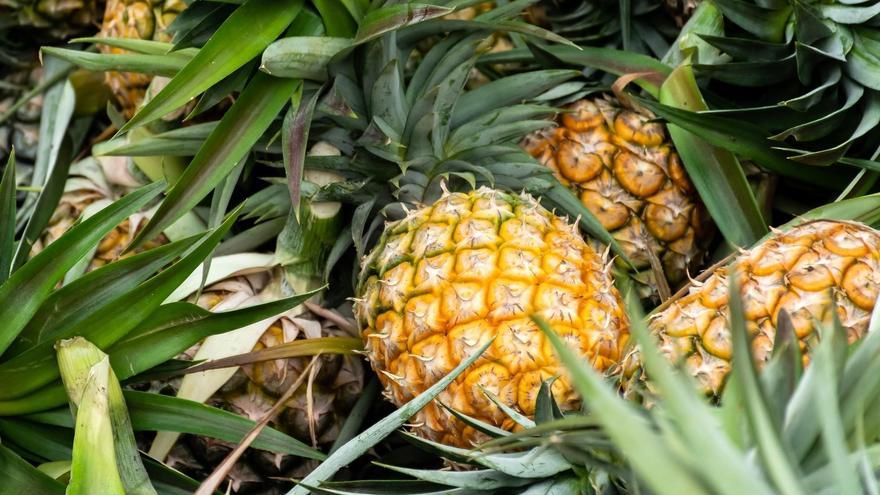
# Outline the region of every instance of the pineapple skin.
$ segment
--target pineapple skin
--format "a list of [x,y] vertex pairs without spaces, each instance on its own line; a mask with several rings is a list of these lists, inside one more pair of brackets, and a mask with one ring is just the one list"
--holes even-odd
[[[784,308],[790,315],[805,358],[820,338],[813,325],[814,319],[831,325],[835,307],[850,344],[865,335],[880,287],[880,232],[858,223],[820,220],[803,224],[784,233],[778,233],[738,257],[736,267],[748,327],[753,336],[752,344],[754,357],[760,366],[770,358],[773,348],[779,311]],[[728,325],[728,268],[720,267],[704,282],[652,318],[648,327],[658,337],[661,351],[671,360],[684,362],[685,367],[696,379],[703,393],[719,396],[729,372],[733,344]],[[628,367],[632,370],[637,356],[628,356]]]
[[630,335],[620,297],[601,258],[578,234],[576,228],[540,206],[530,196],[513,196],[483,188],[469,193],[448,193],[432,205],[410,213],[405,219],[388,225],[377,247],[364,261],[355,308],[368,356],[385,389],[385,395],[399,407],[435,383],[490,339],[495,339],[486,352],[431,403],[413,417],[417,434],[445,444],[468,447],[486,437],[439,406],[440,402],[477,419],[510,431],[517,426],[482,392],[481,386],[518,412],[532,416],[541,382],[557,376],[551,391],[562,409],[569,410],[579,407],[579,399],[545,336],[529,318],[534,313],[546,319],[555,331],[601,372],[618,363]]
[[[165,30],[186,6],[182,0],[107,0],[99,37],[108,38],[120,38],[170,42],[171,37]],[[105,73],[105,80],[120,105],[125,116],[130,118],[145,98],[147,89],[153,77],[145,74],[109,71]],[[100,49],[103,53],[118,54],[127,53],[122,49],[99,44]]]
[[558,180],[573,191],[613,237],[636,268],[650,272],[655,257],[669,284],[675,286],[686,280],[689,271],[698,267],[703,261],[714,232],[711,220],[668,137],[662,124],[649,121],[653,116],[621,107],[615,100],[600,98],[578,100],[566,107],[557,120],[557,126],[531,134],[521,143],[527,152],[553,171]]

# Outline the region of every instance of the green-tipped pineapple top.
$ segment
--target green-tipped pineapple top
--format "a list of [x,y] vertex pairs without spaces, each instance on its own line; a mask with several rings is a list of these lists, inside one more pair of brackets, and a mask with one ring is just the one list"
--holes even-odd
[[870,132],[880,121],[880,3],[869,1],[705,0],[699,9],[717,9],[724,21],[716,31],[698,31],[703,39],[721,52],[710,60],[695,60],[697,73],[718,82],[713,88],[722,98],[732,100],[737,107],[745,107],[750,120],[764,126],[792,160],[813,165],[829,165],[845,155],[869,157],[876,155],[876,143]]

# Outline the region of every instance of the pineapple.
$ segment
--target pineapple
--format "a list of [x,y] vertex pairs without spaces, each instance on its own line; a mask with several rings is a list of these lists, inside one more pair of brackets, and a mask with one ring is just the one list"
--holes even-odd
[[[117,38],[124,38],[161,41],[171,41],[171,35],[165,31],[173,20],[187,5],[181,0],[108,0],[100,33],[100,37]],[[149,85],[153,78],[147,74],[112,72],[106,72],[105,79],[122,108],[124,115],[130,118],[144,99]],[[101,45],[103,53],[124,53],[122,49]]]
[[[71,166],[64,192],[44,232],[32,247],[32,256],[38,253],[61,236],[80,219],[91,215],[108,205],[128,191],[142,185],[130,172],[128,159],[122,158],[91,157],[80,161]],[[118,259],[138,229],[143,227],[148,219],[148,213],[136,213],[120,224],[102,239],[89,259],[84,271],[91,271]],[[165,234],[126,255],[137,253],[168,242]]]
[[[852,342],[864,336],[880,289],[880,233],[862,224],[848,222],[819,220],[806,223],[785,232],[779,232],[737,258],[736,267],[755,359],[760,364],[768,360],[773,349],[780,309],[790,314],[794,330],[805,355],[818,344],[819,336],[814,330],[815,322],[830,323],[836,311],[848,340]],[[728,268],[718,268],[705,282],[690,289],[688,294],[654,316],[650,322],[650,329],[658,336],[662,352],[671,360],[682,361],[706,394],[717,395],[722,391],[731,365],[732,344],[728,322]],[[635,359],[634,355],[629,357],[630,372]]]
[[[321,355],[316,373],[308,378],[269,425],[306,443],[316,446],[327,446],[335,440],[349,411],[364,389],[364,370],[361,358],[353,355]],[[300,376],[312,357],[298,357],[259,362],[241,366],[223,386],[207,400],[208,404],[259,421]],[[230,473],[229,479],[234,493],[277,493],[284,484],[272,478],[300,478],[315,466],[315,462],[291,456],[250,449]],[[251,268],[208,286],[193,302],[212,311],[225,311],[273,297],[285,284],[281,268],[263,269]],[[324,337],[356,337],[355,324],[340,316],[329,319],[308,311],[298,315],[286,314],[257,325],[262,333],[251,350],[257,351],[296,341]],[[169,453],[168,464],[197,478],[205,478],[236,445],[225,441],[186,434]],[[177,393],[181,383],[162,382],[159,386]],[[185,353],[187,358],[199,357],[197,345]],[[155,443],[153,454],[163,454]],[[213,263],[223,263],[222,257]],[[225,372],[218,370],[205,373]]]
[[438,401],[422,409],[414,419],[420,435],[447,444],[468,447],[485,438],[484,434],[454,418],[440,403],[490,424],[512,431],[516,425],[483,392],[490,391],[503,403],[526,415],[534,415],[536,396],[542,382],[556,377],[551,389],[563,410],[575,409],[580,403],[547,341],[529,317],[534,313],[542,315],[585,358],[602,371],[617,363],[628,338],[627,320],[605,264],[597,253],[583,241],[573,226],[544,208],[528,195],[515,196],[484,188],[467,193],[447,193],[431,206],[411,211],[405,219],[388,225],[378,245],[364,261],[357,294],[356,316],[362,328],[370,361],[385,387],[385,395],[399,406],[428,388],[489,339],[496,339],[483,356],[438,396]]
[[669,284],[674,286],[686,280],[689,270],[697,267],[703,262],[713,232],[710,219],[661,123],[651,122],[651,115],[622,107],[616,100],[606,97],[579,100],[569,105],[558,119],[558,127],[538,131],[524,139],[523,146],[530,154],[552,170],[561,183],[569,187],[617,241],[630,261],[639,269],[661,270]]

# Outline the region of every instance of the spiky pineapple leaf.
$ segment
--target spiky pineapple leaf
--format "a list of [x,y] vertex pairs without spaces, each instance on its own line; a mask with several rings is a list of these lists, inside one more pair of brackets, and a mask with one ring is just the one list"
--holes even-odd
[[337,450],[302,480],[301,484],[289,491],[286,495],[306,495],[309,491],[307,487],[316,485],[331,478],[338,470],[347,465],[401,426],[413,415],[420,410],[432,400],[466,369],[477,360],[493,341],[493,339],[481,346],[471,355],[433,385],[388,416],[379,421]]
[[640,74],[633,82],[655,97],[659,95],[660,86],[673,69],[650,56],[606,48],[586,47],[573,48],[568,46],[552,45],[554,46],[534,45],[530,44],[529,47],[537,58],[548,57],[554,61],[554,66],[572,66],[580,68],[587,67],[604,71],[619,76],[630,74]]
[[77,261],[108,232],[124,219],[144,206],[161,191],[163,183],[156,183],[140,188],[107,207],[74,227],[15,272],[0,288],[0,319],[4,324],[0,331],[0,353],[6,350],[36,312],[41,304],[48,298],[54,287]]
[[[176,263],[132,290],[120,295],[112,306],[100,308],[56,338],[68,338],[75,335],[84,337],[99,347],[106,348],[126,335],[158,307],[210,254],[235,221],[241,208],[231,213],[221,226],[205,235],[201,241]],[[53,361],[51,341],[38,345],[0,364],[0,380],[9,380],[10,386],[0,390],[0,398],[5,399],[20,397],[55,379],[58,375],[58,370]],[[132,193],[101,211],[98,215],[131,197]],[[159,187],[146,186],[137,191],[157,192]],[[41,255],[63,240],[64,236],[44,250]],[[123,306],[127,311],[118,311]]]
[[[660,493],[676,494],[683,493],[703,493],[703,486],[687,469],[687,464],[679,457],[685,453],[674,454],[665,443],[663,437],[650,426],[644,417],[640,416],[633,405],[621,400],[592,368],[576,355],[542,318],[532,317],[545,334],[559,357],[571,375],[572,383],[582,396],[590,398],[592,413],[602,425],[612,441],[620,447],[637,473]],[[685,384],[672,377],[672,372],[654,348],[654,344],[641,320],[641,312],[630,311],[633,335],[640,346],[645,364],[653,379],[662,381],[665,388],[670,388],[674,394],[667,394],[668,401],[673,402],[682,397],[686,401],[679,405],[683,407],[699,401]],[[755,493],[770,493],[769,488],[759,488]],[[630,307],[635,308],[637,303],[631,302]],[[708,433],[700,429],[699,434]],[[706,407],[700,404],[696,407]]]
[[[71,84],[66,78],[72,69],[72,65],[55,57],[48,56],[43,59],[45,82],[33,90],[42,89],[45,93],[43,99],[43,106],[41,112],[39,134],[41,138],[37,145],[37,154],[32,175],[32,185],[36,187],[43,187],[55,167],[62,145],[73,115],[75,106],[75,95]],[[27,97],[34,97],[37,93],[32,93],[23,96],[19,101],[23,104],[27,102]],[[27,200],[22,209],[30,214],[28,207],[34,205]]]
[[[32,204],[32,209],[27,220],[13,256],[11,270],[15,271],[27,261],[32,248],[48,224],[63,194],[72,158],[72,152],[69,140],[64,140],[56,162],[45,182],[40,185],[41,189],[36,199]],[[26,210],[28,203],[27,199],[21,210]],[[34,198],[28,196],[28,201]]]
[[15,163],[15,152],[14,147],[10,152],[0,183],[0,286],[8,279],[13,259],[15,246],[15,222],[16,200]]
[[735,358],[732,368],[732,379],[736,381],[739,389],[743,395],[746,416],[750,431],[757,444],[757,450],[762,459],[768,476],[773,482],[778,490],[783,493],[803,493],[802,476],[790,451],[783,443],[782,433],[774,423],[767,405],[766,392],[761,386],[756,369],[753,365],[753,360],[740,289],[736,275],[736,266],[730,272],[729,290],[730,328]]
[[756,3],[752,3],[741,0],[713,0],[714,5],[721,10],[724,15],[734,23],[743,29],[766,41],[773,42],[779,42],[783,41],[785,29],[792,10],[791,6],[783,4],[781,8],[767,8]]
[[[690,178],[716,224],[728,242],[736,246],[750,246],[768,232],[766,223],[743,171],[734,155],[728,151],[714,147],[701,139],[698,134],[694,134],[673,124],[668,124],[668,130]],[[673,71],[660,88],[660,102],[674,106],[702,110],[705,106],[690,67],[682,66]]]
[[416,469],[394,466],[377,462],[373,462],[375,465],[403,474],[410,476],[419,480],[453,487],[477,490],[498,490],[504,488],[520,487],[529,484],[532,480],[525,478],[517,478],[492,469],[461,471],[443,471],[424,469]]
[[140,137],[132,142],[128,137],[116,138],[96,144],[93,148],[93,156],[195,156],[205,141],[217,127],[219,121],[212,121],[183,127],[152,135]]
[[69,62],[81,68],[93,71],[109,71],[132,72],[169,77],[173,77],[183,69],[192,57],[185,55],[176,55],[177,53],[157,55],[145,54],[100,54],[80,50],[51,47],[42,47],[43,53]]
[[355,44],[361,44],[379,37],[384,34],[399,28],[443,16],[452,12],[453,8],[428,4],[412,3],[401,4],[384,6],[368,12],[361,21],[355,39]]
[[114,303],[116,296],[134,289],[163,267],[187,251],[202,236],[191,236],[106,265],[86,274],[73,282],[53,292],[46,300],[9,349],[11,356],[19,353],[64,332],[66,328],[86,318],[90,313],[103,306]]
[[124,132],[160,118],[184,104],[256,57],[287,28],[302,9],[303,0],[298,0],[279,4],[272,0],[246,0],[228,17],[199,51],[172,79],[169,83],[125,124],[119,132]]
[[[124,379],[151,368],[167,360],[208,336],[234,330],[282,313],[297,306],[320,291],[320,289],[276,301],[220,313],[212,313],[190,303],[173,303],[162,306],[128,335],[110,347],[111,361],[115,368],[120,370],[120,377]],[[311,355],[316,352],[327,351],[326,343],[317,343],[310,349],[301,349],[302,355]],[[148,348],[150,352],[142,352]]]
[[94,37],[81,37],[70,40],[69,43],[89,43],[100,44],[142,54],[157,55],[183,56],[190,58],[198,52],[198,49],[187,48],[178,50],[174,50],[174,44],[166,42],[152,40],[128,38]]
[[[169,396],[144,392],[126,391],[124,395],[130,410],[133,425],[138,430],[161,431],[172,431],[206,436],[232,442],[238,442],[253,428],[255,422],[241,416],[196,402]],[[323,460],[326,456],[320,452],[285,434],[270,428],[264,428],[253,444],[255,448],[294,455],[310,459]]]
[[193,207],[215,188],[224,178],[246,155],[285,105],[298,81],[278,78],[259,73],[253,78],[230,109],[226,112],[184,172],[168,193],[158,209],[144,228],[134,239],[128,249],[132,249],[155,237]]
[[559,453],[553,450],[535,449],[526,452],[504,453],[475,453],[471,454],[472,461],[481,465],[514,477],[537,479],[548,478],[571,469],[572,465]]
[[494,110],[519,103],[528,98],[534,97],[580,75],[578,71],[563,69],[551,69],[511,75],[488,83],[472,91],[466,92],[457,103],[450,124],[452,128],[457,128],[465,123],[485,115]]
[[[142,459],[149,475],[151,482],[160,495],[190,495],[198,488],[200,483],[178,471],[171,468],[145,454],[142,454]],[[219,491],[214,495],[222,495]]]
[[[363,352],[363,340],[359,337],[321,337],[293,341],[267,348],[242,354],[212,360],[196,365],[189,369],[185,370],[185,373],[194,373],[214,369],[224,368],[274,360],[317,355],[350,355]],[[303,301],[325,289],[322,288],[303,295]],[[247,324],[241,324],[232,328],[240,328]],[[266,317],[254,319],[253,323]]]
[[465,424],[480,432],[484,433],[490,437],[493,438],[510,435],[510,432],[495,426],[476,419],[461,412],[443,403],[438,401],[439,405],[444,409],[448,411],[455,417],[462,421]]
[[64,485],[43,473],[4,445],[0,444],[0,476],[3,480],[4,489],[10,493],[60,495],[65,493]]

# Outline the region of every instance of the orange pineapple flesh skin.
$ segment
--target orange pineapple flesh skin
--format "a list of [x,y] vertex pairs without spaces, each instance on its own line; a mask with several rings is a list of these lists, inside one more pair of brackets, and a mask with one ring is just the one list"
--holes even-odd
[[441,407],[439,402],[482,421],[509,430],[516,426],[481,390],[481,386],[522,414],[533,416],[536,396],[542,381],[558,376],[551,389],[560,406],[568,411],[579,406],[579,399],[547,340],[529,318],[533,313],[544,317],[557,333],[601,372],[618,363],[628,340],[628,324],[618,293],[600,256],[582,240],[575,228],[528,197],[515,197],[485,189],[471,192],[448,194],[432,205],[410,213],[407,218],[389,225],[376,249],[366,258],[355,308],[370,361],[385,388],[385,395],[399,407],[431,386],[490,339],[495,339],[486,352],[431,403],[411,419],[417,434],[450,445],[468,447],[486,438]]
[[[748,328],[753,336],[753,355],[760,366],[767,361],[772,353],[779,313],[783,308],[789,313],[804,356],[817,344],[819,337],[812,320],[831,324],[835,306],[850,343],[865,336],[880,286],[880,233],[862,224],[822,220],[803,224],[784,233],[777,233],[736,259],[737,279],[740,285]],[[702,285],[691,288],[689,293],[652,318],[649,327],[659,339],[660,349],[671,361],[683,361],[686,368],[697,380],[704,393],[717,396],[721,391],[730,368],[732,344],[728,323],[728,268],[717,269]]]
[[581,99],[567,106],[557,119],[558,126],[533,133],[522,144],[526,151],[552,170],[559,181],[570,188],[620,245],[627,257],[637,268],[650,270],[652,255],[657,258],[669,283],[674,286],[686,280],[689,271],[702,263],[713,232],[710,219],[667,136],[663,124],[649,121],[652,116],[624,108],[608,98]]

